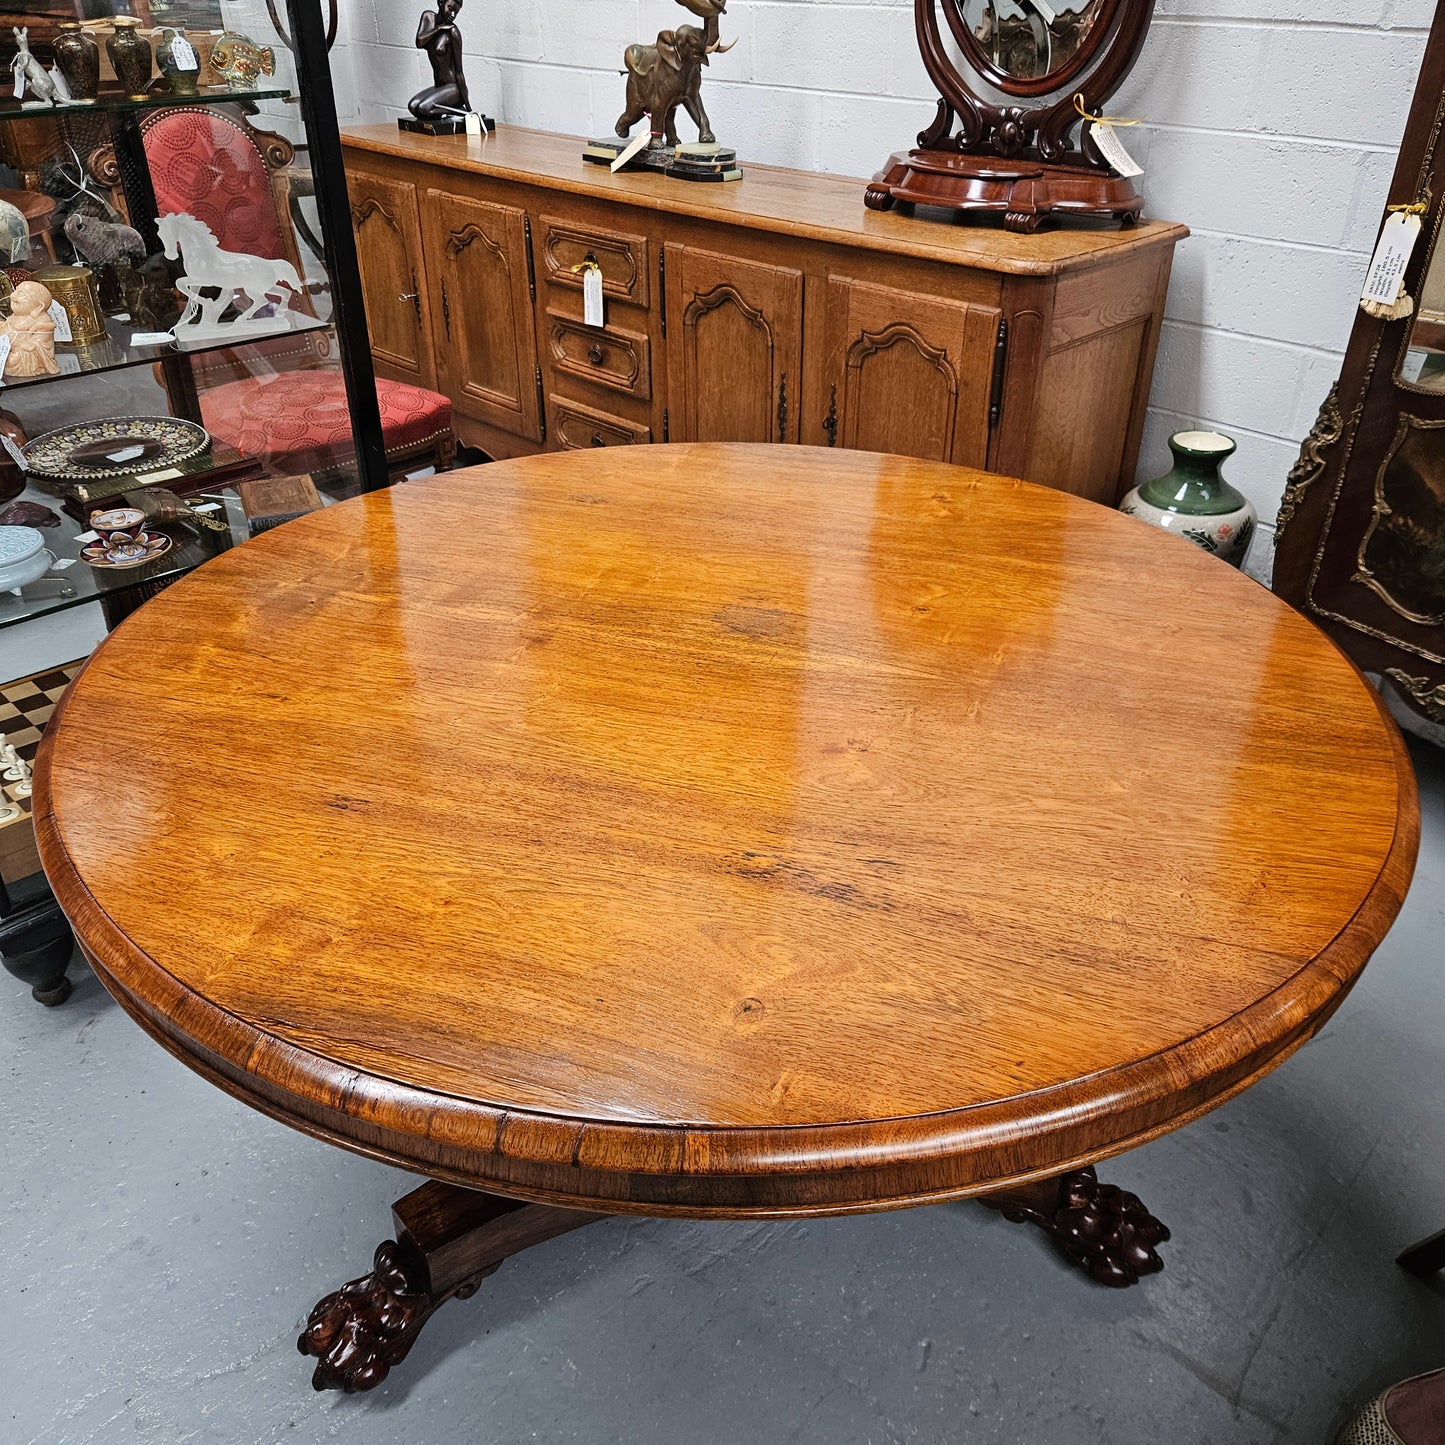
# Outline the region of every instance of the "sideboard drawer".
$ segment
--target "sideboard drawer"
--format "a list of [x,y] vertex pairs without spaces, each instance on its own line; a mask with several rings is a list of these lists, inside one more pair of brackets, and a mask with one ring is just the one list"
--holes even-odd
[[652,396],[650,342],[646,335],[615,327],[593,328],[549,310],[548,315],[548,350],[554,370],[558,373],[624,393],[645,401]]
[[580,449],[651,443],[652,429],[599,411],[572,400],[554,395],[550,399],[556,442],[563,449]]
[[581,291],[583,283],[582,268],[590,259],[602,270],[604,295],[644,307],[650,303],[650,277],[647,239],[643,236],[578,225],[556,217],[544,216],[541,220],[542,231],[540,252],[543,273],[549,283]]

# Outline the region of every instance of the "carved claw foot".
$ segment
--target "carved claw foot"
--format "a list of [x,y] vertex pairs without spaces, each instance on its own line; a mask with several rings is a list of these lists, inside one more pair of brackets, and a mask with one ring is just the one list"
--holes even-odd
[[312,1311],[305,1330],[298,1339],[299,1352],[318,1359],[312,1381],[314,1390],[341,1389],[348,1393],[368,1391],[381,1384],[410,1351],[422,1328],[441,1303],[407,1271],[396,1243],[386,1241],[376,1251],[373,1271],[325,1297]]
[[1017,1196],[984,1201],[1015,1223],[1030,1223],[1044,1230],[1067,1258],[1100,1284],[1121,1288],[1137,1284],[1142,1276],[1159,1272],[1164,1265],[1154,1246],[1170,1240],[1170,1231],[1150,1213],[1136,1195],[1107,1184],[1100,1184],[1092,1167],[1070,1173],[1044,1187],[1055,1196],[1051,1204],[1046,1196],[1039,1203]]

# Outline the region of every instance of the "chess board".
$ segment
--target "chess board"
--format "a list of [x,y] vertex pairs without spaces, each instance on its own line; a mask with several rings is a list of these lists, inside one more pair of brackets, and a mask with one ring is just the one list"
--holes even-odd
[[[83,664],[79,662],[17,680],[0,686],[0,735],[13,746],[24,760],[33,764],[41,738],[59,699]],[[15,784],[0,779],[0,788],[6,801],[22,810],[20,816],[0,823],[0,875],[8,882],[39,872],[39,861],[35,851],[30,797],[15,797]]]

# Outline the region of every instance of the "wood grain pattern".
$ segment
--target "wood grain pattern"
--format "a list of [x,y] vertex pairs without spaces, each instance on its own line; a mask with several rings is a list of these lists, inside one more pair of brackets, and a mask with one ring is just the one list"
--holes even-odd
[[358,174],[348,177],[359,268],[365,293],[371,302],[367,317],[374,360],[388,378],[430,388],[436,385],[430,306],[423,294],[425,280],[420,205],[415,185]]
[[[1110,501],[1133,484],[1172,254],[1183,228],[1154,226],[1142,245],[1111,228],[1044,234],[1024,243],[991,226],[943,228],[923,218],[856,232],[863,210],[854,191],[807,172],[769,171],[726,188],[685,187],[640,175],[613,177],[596,193],[574,186],[576,160],[556,136],[508,129],[500,142],[378,153],[363,132],[348,138],[347,166],[358,194],[402,187],[453,196],[523,216],[521,227],[492,228],[512,276],[535,276],[534,317],[543,397],[611,415],[631,438],[661,441],[797,441],[980,466]],[[498,458],[574,445],[549,423],[541,438],[518,408],[487,406],[461,388],[471,369],[450,342],[438,278],[452,264],[434,227],[422,244],[439,374],[455,399],[458,437]],[[619,392],[617,376],[557,356],[558,317],[585,333],[580,274],[589,257],[602,269],[607,324],[645,340],[652,384]],[[473,290],[492,286],[488,314],[521,314],[502,277],[481,274]],[[395,293],[375,267],[368,310],[394,312]],[[728,190],[727,204],[679,202],[679,190]],[[1077,380],[1078,363],[1106,369]],[[1063,244],[1070,264],[1055,270]],[[1070,351],[1104,338],[1090,353]]]
[[[56,714],[37,765],[36,826],[44,866],[98,973],[137,1020],[190,1066],[274,1117],[362,1153],[513,1197],[613,1211],[721,1216],[846,1212],[1008,1190],[1085,1165],[1186,1122],[1273,1068],[1331,1016],[1396,914],[1413,870],[1419,814],[1409,761],[1373,694],[1329,640],[1263,589],[1177,540],[1064,494],[940,464],[812,448],[677,446],[647,452],[550,454],[411,484],[302,518],[218,559],[139,612],[100,648]],[[114,787],[116,756],[148,789]]]
[[348,127],[344,137],[348,148],[495,177],[577,195],[617,200],[649,210],[722,222],[741,217],[749,226],[808,239],[1024,275],[1051,275],[1096,263],[1101,254],[1116,256],[1187,236],[1187,228],[1168,222],[1146,222],[1124,231],[1109,223],[1017,236],[991,228],[921,224],[907,217],[868,211],[862,204],[864,180],[748,164],[743,181],[725,185],[683,185],[662,176],[636,173],[615,174],[581,160],[582,139],[501,125],[490,138],[404,136],[391,125]]

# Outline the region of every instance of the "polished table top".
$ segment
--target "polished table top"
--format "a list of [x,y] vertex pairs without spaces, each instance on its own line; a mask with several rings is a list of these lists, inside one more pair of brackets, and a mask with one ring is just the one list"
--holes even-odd
[[1408,756],[1369,688],[1324,635],[1256,584],[1179,540],[1066,494],[933,463],[808,448],[673,447],[544,456],[448,474],[309,515],[207,565],[137,613],[100,648],[56,715],[37,773],[37,828],[46,869],[102,979],[140,1022],[184,1060],[247,1101],[307,1131],[432,1176],[544,1201],[702,1215],[831,1212],[967,1195],[1104,1157],[1186,1121],[1261,1076],[1312,1034],[1340,1002],[1399,909],[1413,867],[1419,816]]

